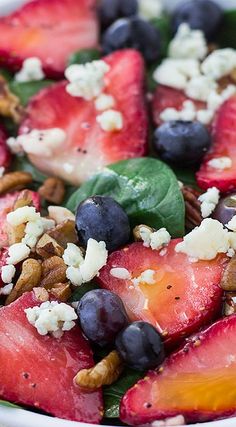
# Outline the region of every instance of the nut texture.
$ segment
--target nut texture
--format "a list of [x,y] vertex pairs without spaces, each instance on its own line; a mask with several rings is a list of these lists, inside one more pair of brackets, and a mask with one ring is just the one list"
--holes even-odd
[[236,291],[236,256],[232,257],[226,267],[222,276],[220,287],[226,291],[232,292]]
[[36,246],[36,253],[43,258],[47,258],[51,257],[55,255],[60,257],[64,254],[64,250],[56,241],[56,240],[51,237],[46,233],[39,239],[39,240]]
[[18,124],[22,119],[24,115],[24,109],[22,106],[18,97],[10,91],[9,87],[7,82],[1,74],[0,76],[0,114],[5,117],[8,117],[12,118],[14,122]]
[[187,229],[191,230],[197,226],[199,226],[202,221],[201,210],[201,204],[198,198],[200,196],[200,192],[190,187],[186,186],[182,187],[182,191],[184,199],[186,212],[185,219],[185,224]]
[[28,258],[30,259],[25,260],[22,265],[22,270],[19,278],[18,279],[16,284],[9,295],[6,300],[6,304],[9,304],[14,301],[26,292],[30,291],[35,287],[39,286],[40,282],[41,274],[41,266],[40,262],[34,259]]
[[3,194],[7,192],[10,192],[24,188],[31,183],[33,179],[31,174],[27,172],[19,171],[14,171],[16,172],[11,172],[4,175],[0,178],[0,194]]
[[57,256],[53,256],[43,261],[42,266],[42,279],[40,284],[41,286],[46,288],[50,288],[55,287],[52,285],[59,283],[64,283],[67,281],[66,274],[67,267],[62,258],[61,258]]
[[75,221],[71,220],[66,220],[59,224],[54,228],[48,231],[48,235],[57,241],[57,243],[65,249],[66,248],[68,243],[77,243],[78,239],[75,229]]
[[60,179],[56,177],[50,177],[45,180],[43,184],[39,189],[38,191],[41,197],[50,202],[57,204],[61,204],[64,198],[65,192],[65,187],[64,182]]

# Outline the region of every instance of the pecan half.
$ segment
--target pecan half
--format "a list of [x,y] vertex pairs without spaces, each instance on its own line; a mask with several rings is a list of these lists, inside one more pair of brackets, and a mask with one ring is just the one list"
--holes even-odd
[[14,204],[14,206],[13,210],[15,210],[21,207],[30,206],[34,205],[33,204],[32,196],[29,190],[25,190],[23,191],[22,191],[16,200]]
[[52,296],[53,295],[57,299],[62,302],[66,302],[71,296],[71,291],[69,282],[65,283],[59,283],[48,286],[46,288]]
[[97,389],[104,385],[109,385],[116,381],[119,377],[123,369],[123,362],[116,350],[112,352],[93,367],[89,369],[84,369],[78,372],[75,378],[75,383],[82,388],[93,390]]
[[22,119],[24,115],[24,109],[20,102],[19,98],[14,94],[10,91],[9,86],[7,82],[1,74],[0,77],[0,115],[12,118],[14,122],[18,124]]
[[198,198],[200,196],[200,192],[188,186],[183,186],[182,191],[184,199],[185,205],[186,214],[185,215],[185,224],[187,229],[191,230],[197,226],[199,226],[202,221],[201,208],[201,204]]
[[75,229],[75,221],[71,220],[67,220],[59,224],[54,228],[48,231],[48,235],[57,241],[59,245],[60,245],[64,248],[66,248],[68,243],[77,243],[78,239]]
[[27,172],[19,171],[14,171],[16,172],[11,172],[4,175],[0,178],[0,194],[4,194],[4,193],[13,191],[25,188],[25,187],[31,183],[33,179],[31,174]]
[[33,291],[37,300],[39,300],[41,302],[45,302],[49,300],[49,294],[46,289],[42,288],[38,287],[40,288],[34,288]]
[[25,260],[22,265],[22,270],[16,284],[9,295],[6,300],[6,304],[9,304],[14,301],[18,298],[25,292],[30,291],[35,287],[39,286],[40,282],[41,274],[41,264],[37,260],[29,258],[29,259]]
[[17,226],[14,227],[9,224],[7,224],[6,229],[7,229],[8,241],[9,246],[10,246],[16,243],[20,243],[25,233],[25,224],[21,224]]
[[36,253],[43,258],[47,258],[51,257],[55,255],[60,257],[63,255],[64,251],[63,247],[59,245],[55,239],[54,239],[46,233],[38,240],[36,247]]
[[64,198],[65,194],[65,187],[64,183],[60,178],[54,177],[50,177],[45,180],[43,184],[39,189],[38,191],[41,197],[50,202],[57,204],[61,204]]
[[236,305],[234,301],[233,296],[235,296],[235,294],[233,295],[229,293],[227,293],[223,306],[223,315],[225,316],[229,316],[236,313]]
[[63,283],[67,281],[66,274],[67,267],[62,258],[61,258],[57,256],[53,256],[53,257],[47,259],[43,261],[42,266],[42,277],[41,281],[40,286],[47,288],[53,287],[53,285],[59,283]]
[[232,257],[226,267],[222,276],[221,282],[220,284],[221,288],[225,290],[226,291],[232,292],[236,291],[236,256]]
[[146,225],[141,224],[137,226],[133,229],[133,236],[135,241],[141,241],[143,240],[141,236],[141,229],[143,228],[151,233],[157,230],[154,230],[156,229],[150,227]]

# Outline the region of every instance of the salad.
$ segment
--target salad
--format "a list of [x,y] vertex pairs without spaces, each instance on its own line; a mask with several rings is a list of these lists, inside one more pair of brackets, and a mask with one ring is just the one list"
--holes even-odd
[[236,51],[235,34],[236,10],[224,12],[213,0],[186,0],[169,16],[157,0],[31,0],[15,12],[0,19],[0,370],[0,421],[2,406],[19,407],[64,419],[94,424],[168,426],[184,425],[236,416],[236,105]]

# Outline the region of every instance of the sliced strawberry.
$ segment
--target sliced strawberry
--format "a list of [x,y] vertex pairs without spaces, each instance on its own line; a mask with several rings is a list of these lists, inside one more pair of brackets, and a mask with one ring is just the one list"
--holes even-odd
[[[160,251],[144,247],[142,243],[135,243],[121,250],[111,254],[106,265],[101,271],[98,279],[101,286],[114,292],[122,298],[131,319],[148,321],[156,327],[164,336],[167,344],[173,345],[184,337],[196,331],[204,324],[210,321],[218,312],[221,305],[222,292],[219,286],[222,271],[227,257],[219,256],[211,262],[205,261],[191,262],[185,254],[175,253],[175,247],[179,240],[172,240],[168,247]],[[131,280],[121,280],[112,276],[110,270],[115,267],[122,267],[127,269],[133,278],[139,277],[141,273],[149,269],[155,271],[154,277],[155,283],[151,284],[143,283],[133,286]]]
[[24,309],[42,304],[35,296],[33,291],[25,294],[15,302],[1,309],[0,338],[0,396],[7,400],[35,407],[55,416],[66,419],[91,423],[97,423],[101,420],[102,412],[102,397],[100,391],[89,393],[83,392],[74,384],[73,379],[75,375],[79,370],[93,366],[93,357],[88,343],[77,326],[63,334],[62,338],[58,339],[48,335],[44,336],[39,335],[36,329],[28,322]]
[[184,101],[191,100],[195,105],[196,109],[200,110],[206,107],[204,102],[196,101],[189,98],[182,91],[162,85],[158,85],[154,94],[152,106],[152,110],[154,123],[158,126],[163,122],[160,118],[160,114],[167,108],[173,108],[179,111],[182,110]]
[[160,370],[152,372],[126,393],[121,404],[121,420],[130,425],[142,424],[182,414],[187,422],[201,422],[236,415],[236,394],[235,390],[236,378],[236,314],[219,321],[204,331],[193,337],[189,341],[181,350],[175,353],[167,359]]
[[7,136],[5,131],[3,127],[0,124],[0,167],[4,167],[5,168],[9,167],[11,160],[11,154],[7,146],[6,142]]
[[[12,210],[15,203],[18,198],[23,192],[15,192],[13,193],[9,193],[0,197],[0,248],[1,248],[8,245],[8,237],[6,229],[7,228],[6,217],[8,213]],[[38,193],[29,190],[29,194],[36,209],[39,210],[40,206],[40,199]]]
[[79,97],[73,97],[65,91],[66,82],[62,82],[43,90],[33,98],[28,108],[28,115],[20,128],[20,133],[26,133],[33,129],[62,128],[68,134],[63,146],[50,156],[44,156],[43,150],[41,156],[29,155],[31,162],[43,172],[61,177],[74,184],[79,184],[110,163],[129,158],[142,156],[146,153],[147,145],[147,117],[143,87],[144,83],[144,64],[141,56],[136,50],[122,50],[110,55],[104,59],[112,67],[106,77],[107,84],[106,92],[114,97],[116,103],[115,108],[122,113],[124,123],[121,131],[113,132],[104,132],[96,121],[96,117],[99,113],[95,110],[94,101],[87,101]]
[[98,43],[98,21],[95,10],[96,0],[34,0],[23,6],[22,8],[8,16],[0,19],[0,62],[8,66],[14,70],[19,68],[24,60],[29,57],[37,57],[41,59],[44,70],[49,77],[60,76],[62,75],[69,57],[74,52],[84,48],[89,48],[96,47]]
[[[212,145],[210,150],[205,157],[201,167],[197,175],[197,181],[199,186],[204,189],[215,186],[223,193],[236,188],[236,96],[234,96],[225,102],[219,110],[213,123],[212,136]],[[211,167],[208,163],[211,159],[220,157],[229,157],[232,161],[232,166],[229,168],[221,170]]]

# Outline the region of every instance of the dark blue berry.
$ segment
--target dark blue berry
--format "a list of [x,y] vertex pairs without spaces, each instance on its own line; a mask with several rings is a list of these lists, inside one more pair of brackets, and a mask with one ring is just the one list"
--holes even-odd
[[113,198],[104,196],[93,196],[80,203],[77,209],[76,216],[76,228],[80,245],[86,248],[89,238],[92,238],[98,241],[104,241],[108,250],[113,251],[124,245],[128,242],[130,235],[130,228],[128,216],[123,209]]
[[209,0],[189,0],[181,3],[176,9],[173,15],[172,22],[173,27],[173,31],[176,32],[180,24],[184,22],[189,24],[190,28],[195,29],[199,29],[203,31],[207,39],[211,40],[218,31],[222,21],[223,13],[222,9],[213,1]]
[[155,368],[163,362],[164,358],[164,349],[161,337],[157,330],[153,326],[146,322],[138,321],[139,322],[134,322],[121,331],[118,335],[115,342],[116,349],[127,365],[134,369],[142,371]]
[[102,39],[102,49],[104,54],[108,54],[116,50],[126,48],[133,48],[139,50],[143,55],[147,62],[152,62],[157,60],[160,56],[161,42],[161,36],[159,31],[150,23],[138,17],[132,17],[130,18],[126,18],[120,19],[113,23],[105,32]]
[[129,17],[137,14],[138,10],[138,4],[137,0],[101,0],[100,5],[99,12],[100,10],[100,16],[101,24],[103,28],[107,28],[109,26],[115,21],[120,18],[125,17]]
[[128,318],[123,303],[119,297],[110,291],[101,289],[96,289],[85,294],[80,301],[77,310],[81,327],[85,335],[93,342],[101,346],[113,343],[120,330],[124,328],[128,323]]
[[210,135],[207,129],[199,122],[171,121],[163,124],[154,132],[153,145],[161,159],[167,162],[183,167],[199,163],[206,152],[209,149],[211,141]]
[[220,200],[212,216],[212,217],[220,222],[224,225],[228,223],[236,214],[236,193],[232,193],[220,199]]

